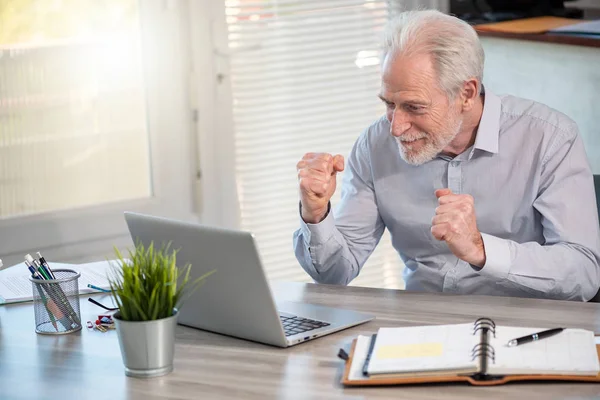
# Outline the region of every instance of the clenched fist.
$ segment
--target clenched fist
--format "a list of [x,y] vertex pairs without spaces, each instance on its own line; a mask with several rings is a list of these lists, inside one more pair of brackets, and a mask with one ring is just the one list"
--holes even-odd
[[305,222],[315,224],[321,222],[327,214],[328,206],[330,200],[336,189],[336,173],[344,170],[344,158],[340,155],[333,156],[327,153],[306,153],[298,163],[297,167],[300,191],[300,197],[302,208],[302,217]]
[[447,242],[449,248],[456,257],[476,266],[483,267],[486,261],[484,244],[480,232],[477,227],[473,197],[469,195],[461,195],[453,194],[450,189],[440,189],[435,192],[439,205],[435,210],[436,214],[432,220],[431,234],[438,240]]

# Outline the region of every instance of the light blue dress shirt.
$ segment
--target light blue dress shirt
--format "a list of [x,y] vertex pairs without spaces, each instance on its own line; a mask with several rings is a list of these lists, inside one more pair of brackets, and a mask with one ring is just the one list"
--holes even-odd
[[[539,103],[511,96],[498,97],[488,91],[485,95],[484,108],[474,145],[454,158],[441,155],[421,166],[412,166],[401,159],[395,139],[391,136],[389,123],[384,116],[370,126],[357,140],[346,162],[340,203],[319,224],[305,224],[300,217],[300,227],[294,234],[295,256],[315,282],[347,285],[358,273],[375,248],[386,228],[390,231],[393,245],[405,264],[404,278],[407,290],[582,300],[588,300],[595,295],[600,284],[600,233],[592,174],[576,123],[559,112]],[[445,242],[437,241],[430,232],[431,222],[438,204],[434,190],[448,187],[456,194],[469,194],[474,197],[477,223],[485,245],[486,263],[483,268],[475,267],[453,256]]]

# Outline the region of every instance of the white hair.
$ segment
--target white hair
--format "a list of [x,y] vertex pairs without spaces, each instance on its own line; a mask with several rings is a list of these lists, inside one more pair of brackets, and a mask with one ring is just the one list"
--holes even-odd
[[457,18],[435,10],[405,11],[389,21],[384,32],[383,53],[384,59],[389,53],[407,55],[418,53],[430,54],[433,58],[434,66],[437,72],[440,85],[450,98],[454,98],[459,92],[464,82],[475,77],[479,81],[480,91],[483,77],[484,57],[484,52],[478,36],[474,29],[467,23]]

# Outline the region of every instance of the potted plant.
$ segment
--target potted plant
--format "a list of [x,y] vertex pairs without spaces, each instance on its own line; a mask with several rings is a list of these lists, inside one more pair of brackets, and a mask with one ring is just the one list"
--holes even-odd
[[117,267],[108,278],[112,295],[118,310],[113,316],[118,337],[126,375],[134,377],[153,377],[167,374],[173,370],[174,344],[178,310],[186,297],[216,271],[211,271],[192,281],[189,279],[191,265],[188,264],[179,269],[176,264],[176,251],[170,250],[170,244],[157,249],[152,242],[146,249],[142,243],[138,241],[134,251],[129,250],[129,259],[125,259],[119,250],[115,248]]

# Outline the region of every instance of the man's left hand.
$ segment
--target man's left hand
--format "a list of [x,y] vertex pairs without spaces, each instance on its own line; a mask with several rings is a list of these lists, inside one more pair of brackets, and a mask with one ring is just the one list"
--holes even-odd
[[459,258],[475,266],[482,267],[485,265],[486,258],[483,240],[480,232],[477,228],[473,196],[467,195],[463,195],[453,194],[450,189],[440,189],[435,191],[435,194],[438,199],[439,206],[435,210],[436,214],[432,220],[431,234],[438,240],[446,242],[454,255]]

